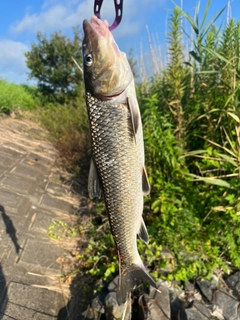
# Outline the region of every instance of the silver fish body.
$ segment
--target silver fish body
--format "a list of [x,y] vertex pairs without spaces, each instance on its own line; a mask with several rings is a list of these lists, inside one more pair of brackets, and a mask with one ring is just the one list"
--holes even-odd
[[[117,293],[117,299],[119,304],[124,303],[131,292],[132,288],[142,280],[156,286],[154,281],[148,273],[139,255],[136,242],[137,234],[144,242],[148,243],[148,234],[142,217],[143,207],[143,195],[148,194],[150,190],[144,165],[144,149],[141,119],[136,95],[133,77],[129,66],[128,80],[124,81],[121,88],[121,81],[117,82],[120,88],[119,93],[112,95],[112,91],[116,92],[116,88],[112,85],[113,88],[109,96],[96,94],[89,83],[89,74],[85,76],[86,100],[89,118],[92,149],[92,159],[89,177],[89,192],[90,198],[99,197],[103,194],[113,237],[118,251],[120,264],[119,283]],[[88,22],[84,22],[85,39],[83,42],[83,46],[87,47],[88,42],[87,33],[92,33],[96,23],[104,28],[101,21],[97,21],[95,17],[92,22],[93,28]],[[83,51],[83,57],[89,57],[89,52],[91,52],[91,58],[94,51],[94,46],[92,45],[91,50]],[[96,78],[96,72],[92,72],[92,76],[95,81]],[[89,69],[85,66],[84,70],[89,73]],[[119,55],[119,59],[125,59],[124,56]],[[124,60],[124,68],[128,63]],[[103,79],[104,72],[102,72],[101,77]],[[106,82],[103,83],[106,89]],[[116,76],[113,74],[112,79]]]

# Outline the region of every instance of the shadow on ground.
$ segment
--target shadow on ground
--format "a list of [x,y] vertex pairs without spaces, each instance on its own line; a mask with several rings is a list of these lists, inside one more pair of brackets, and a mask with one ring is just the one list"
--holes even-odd
[[[6,283],[6,282],[2,268],[1,263],[0,266],[0,319],[2,319],[4,315],[4,312],[6,308],[7,302]],[[5,298],[5,302],[3,306],[3,301]]]
[[60,310],[58,316],[57,320],[82,320],[87,318],[83,315],[84,311],[86,311],[93,296],[93,286],[94,286],[91,280],[86,276],[78,274],[72,281],[70,285],[71,297],[66,306]]
[[17,232],[16,228],[15,228],[13,223],[11,219],[6,213],[4,208],[1,204],[0,206],[0,211],[2,218],[3,221],[5,225],[6,234],[8,234],[14,245],[16,253],[18,254],[21,248],[18,243],[18,239],[16,234]]
[[[16,230],[12,221],[8,215],[6,214],[5,209],[1,204],[0,206],[0,210],[1,218],[4,223],[5,227],[5,231],[8,236],[9,236],[13,243],[17,254],[19,253],[20,248],[16,234]],[[4,315],[4,312],[7,306],[7,300],[8,302],[7,294],[6,281],[1,263],[0,264],[0,319],[2,319]]]

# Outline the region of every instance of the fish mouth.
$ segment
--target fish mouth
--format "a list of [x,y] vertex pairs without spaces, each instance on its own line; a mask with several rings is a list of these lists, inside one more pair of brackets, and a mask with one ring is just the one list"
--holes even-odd
[[108,38],[111,34],[109,30],[109,25],[107,21],[107,20],[102,21],[95,16],[93,16],[90,21],[89,23],[89,21],[85,19],[83,22],[83,28],[85,33],[91,32],[95,32],[98,36],[102,36],[103,37]]
[[85,56],[91,53],[92,57],[93,63],[90,69],[84,67],[85,80],[93,93],[99,97],[107,99],[115,97],[123,93],[125,89],[130,82],[129,77],[129,70],[129,66],[125,55],[119,49],[109,28],[108,22],[100,20],[95,16],[93,16],[90,21],[85,19],[83,22],[84,39],[83,40],[83,55]]

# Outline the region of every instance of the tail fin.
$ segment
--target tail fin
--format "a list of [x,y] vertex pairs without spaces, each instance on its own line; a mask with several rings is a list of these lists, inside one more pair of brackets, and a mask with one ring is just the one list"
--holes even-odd
[[156,284],[152,277],[149,274],[147,270],[143,264],[139,265],[133,265],[130,267],[124,270],[120,270],[117,292],[116,298],[119,305],[125,303],[131,291],[134,287],[138,285],[142,282],[146,282],[156,288]]

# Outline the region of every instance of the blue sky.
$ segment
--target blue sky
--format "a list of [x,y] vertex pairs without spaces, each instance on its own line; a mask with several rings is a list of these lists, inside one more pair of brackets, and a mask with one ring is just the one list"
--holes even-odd
[[[84,18],[89,19],[93,13],[93,0],[9,0],[1,2],[0,19],[1,23],[0,34],[0,77],[13,82],[20,83],[27,83],[27,74],[28,70],[25,63],[24,52],[28,51],[31,47],[31,41],[36,41],[36,32],[39,31],[48,35],[58,30],[62,30],[63,33],[72,36],[72,26],[81,25]],[[136,57],[139,57],[140,47],[141,43],[146,66],[146,69],[151,70],[151,58],[149,52],[149,47],[146,29],[147,24],[153,43],[157,44],[161,49],[162,57],[166,52],[166,32],[167,20],[174,6],[171,0],[124,0],[123,19],[120,25],[113,33],[120,49],[128,53],[131,47]],[[113,4],[113,0],[104,0],[102,10],[102,17],[112,22],[115,14]],[[180,6],[182,1],[183,10],[188,12],[193,18],[197,0],[174,0]],[[212,17],[216,12],[227,5],[228,0],[212,0],[208,17]],[[231,0],[231,14],[233,18],[240,20],[240,0]],[[227,9],[218,21],[226,23]],[[203,10],[208,0],[202,0],[200,14]]]

